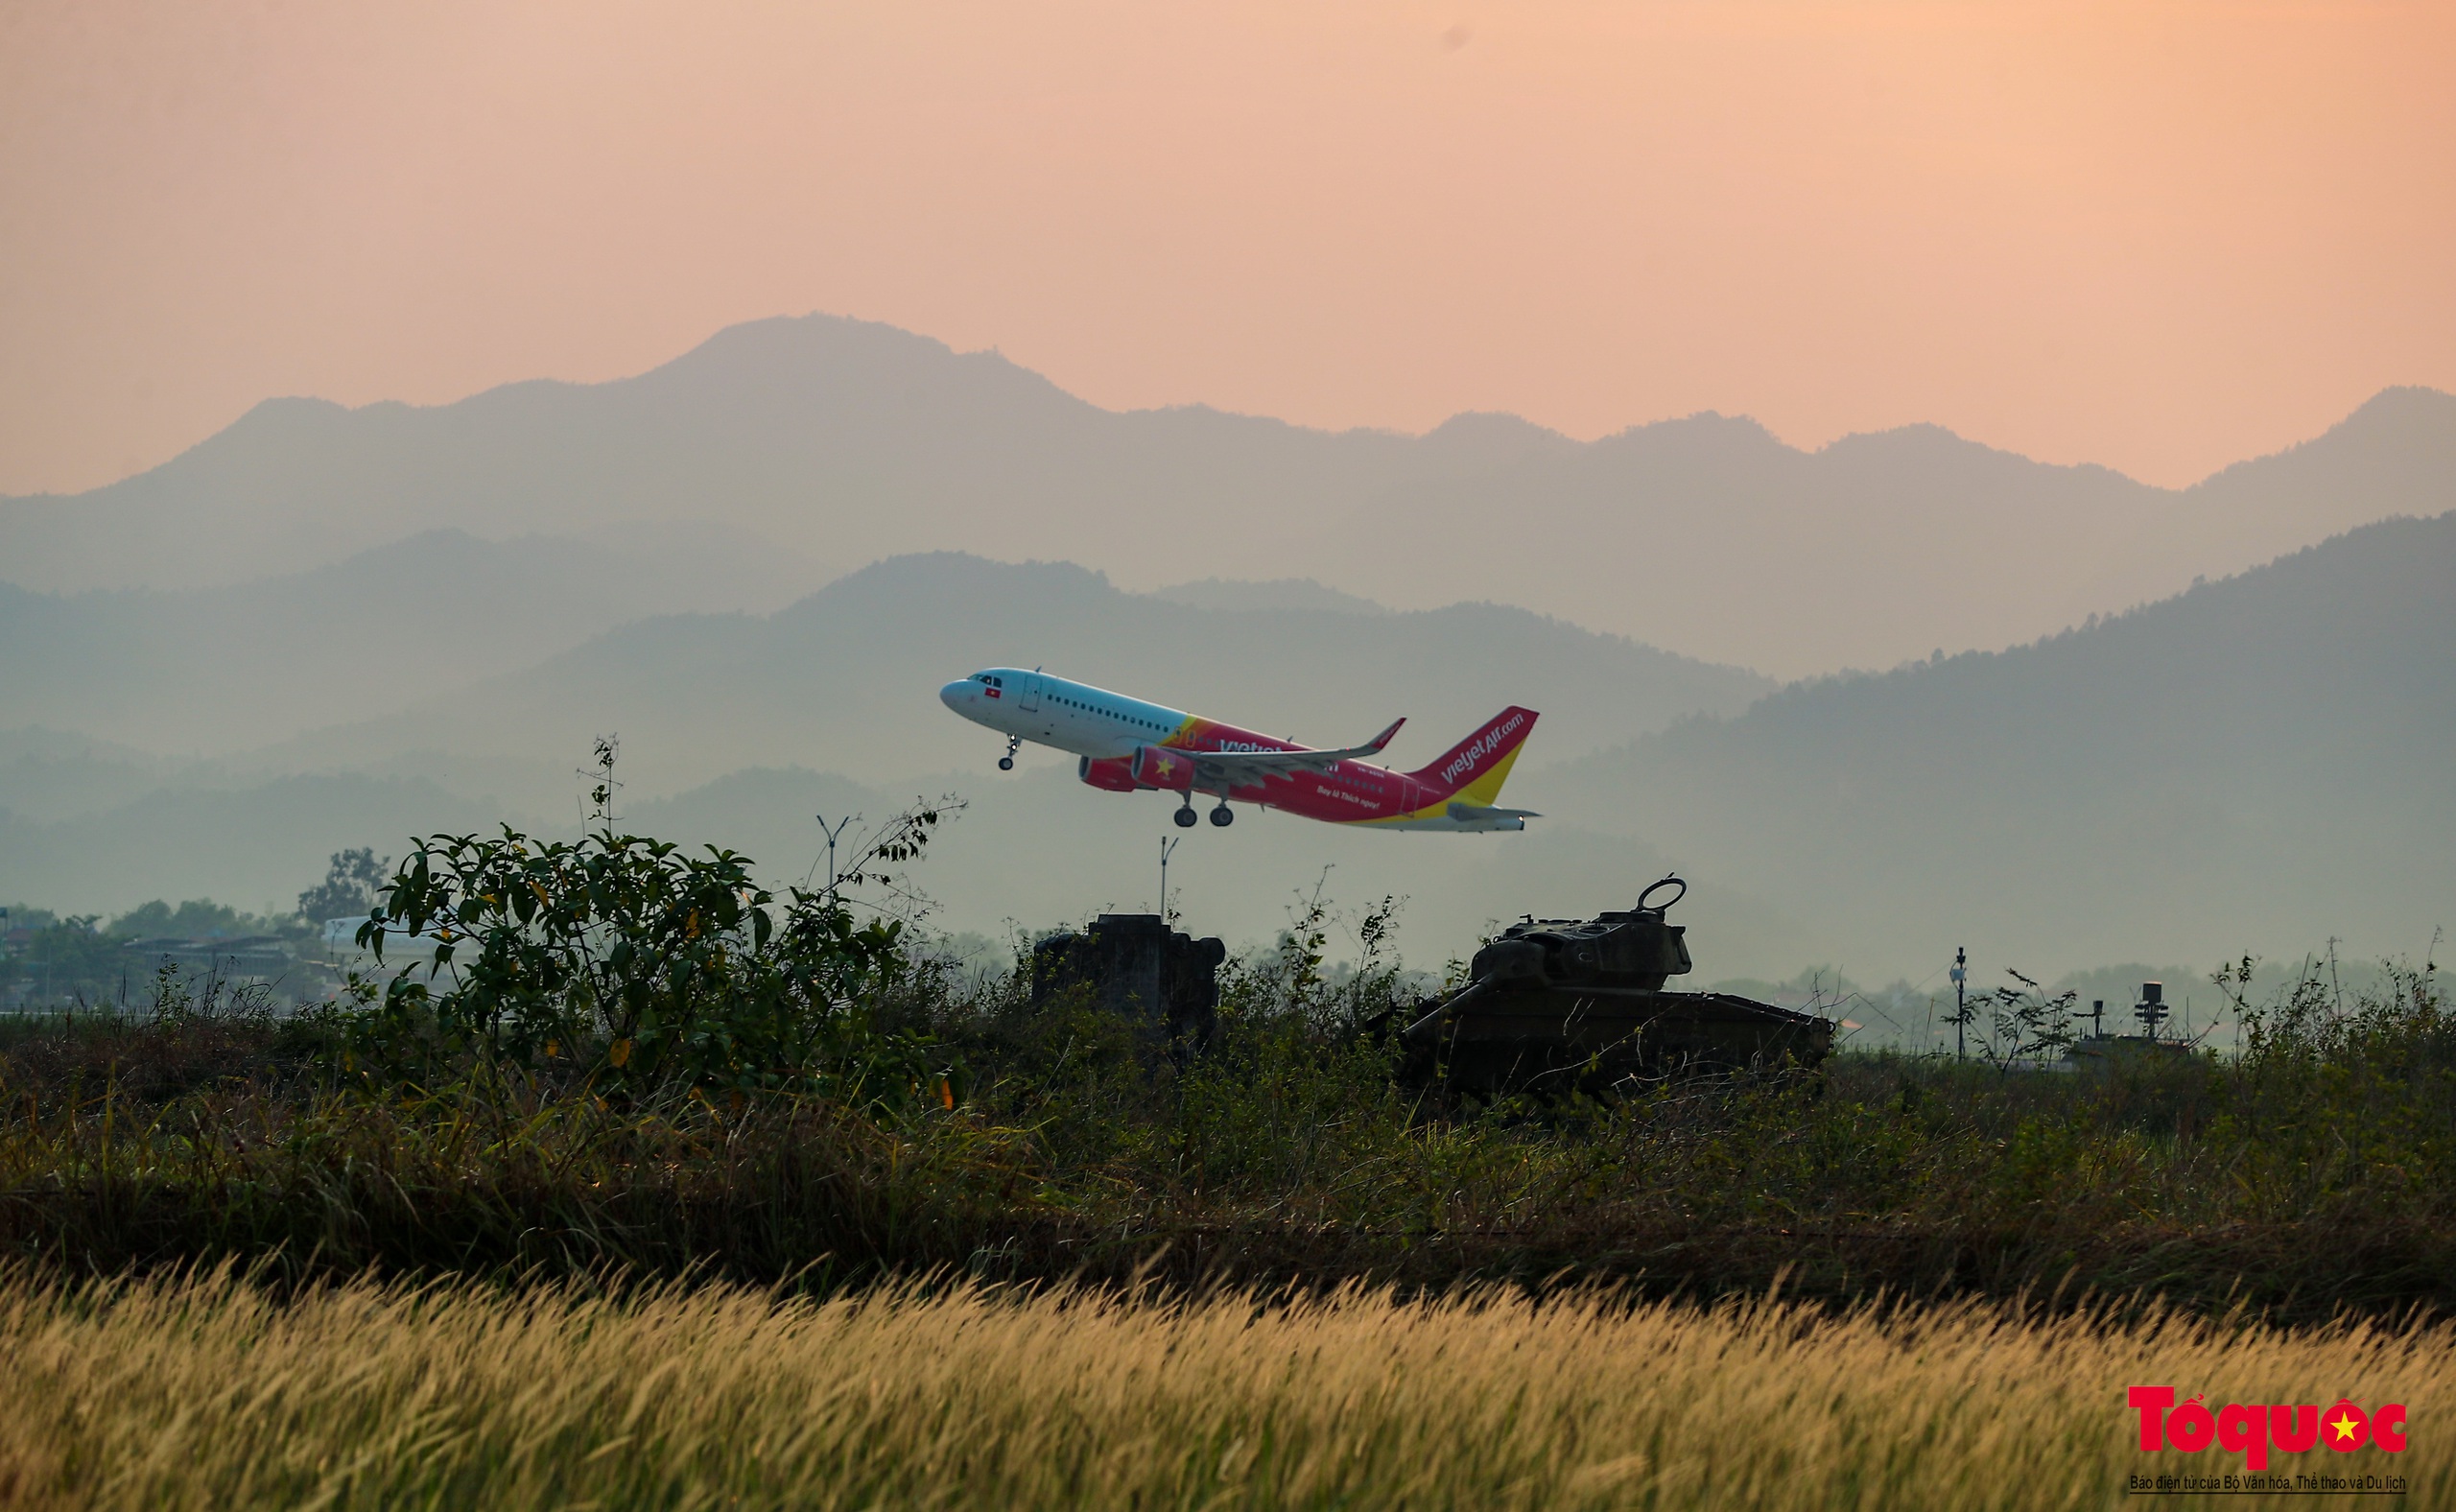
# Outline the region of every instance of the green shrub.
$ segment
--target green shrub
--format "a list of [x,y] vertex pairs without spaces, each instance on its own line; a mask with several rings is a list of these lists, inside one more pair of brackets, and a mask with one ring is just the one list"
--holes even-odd
[[[696,857],[668,842],[601,830],[577,842],[540,841],[506,827],[499,837],[431,836],[403,860],[357,938],[382,961],[387,942],[415,941],[421,952],[339,1017],[351,1068],[421,1080],[472,1061],[532,1073],[578,1067],[603,1090],[682,1083],[738,1091],[817,1090],[850,1100],[901,1101],[928,1091],[952,1101],[954,1069],[936,1058],[927,1037],[882,1028],[872,1010],[912,968],[898,922],[857,923],[838,890],[771,892],[754,880],[749,858],[715,846]],[[924,809],[877,846],[878,859],[900,862],[919,850],[937,815]]]

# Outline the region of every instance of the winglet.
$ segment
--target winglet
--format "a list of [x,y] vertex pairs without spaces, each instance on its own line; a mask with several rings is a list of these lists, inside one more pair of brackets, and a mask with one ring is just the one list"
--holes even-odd
[[1406,721],[1403,716],[1361,748],[1368,752],[1378,753],[1385,747]]

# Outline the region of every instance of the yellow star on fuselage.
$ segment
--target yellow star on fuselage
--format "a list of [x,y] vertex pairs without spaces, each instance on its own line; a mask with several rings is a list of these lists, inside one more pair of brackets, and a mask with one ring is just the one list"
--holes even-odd
[[2357,1424],[2349,1416],[2342,1416],[2328,1425],[2336,1433],[2340,1440],[2351,1440],[2354,1436]]

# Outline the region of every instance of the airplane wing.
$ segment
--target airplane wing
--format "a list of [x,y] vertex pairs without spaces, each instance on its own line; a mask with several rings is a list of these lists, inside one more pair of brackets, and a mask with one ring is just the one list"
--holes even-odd
[[1403,717],[1364,745],[1340,749],[1280,751],[1184,751],[1180,753],[1193,761],[1196,769],[1195,785],[1206,789],[1240,785],[1303,772],[1326,770],[1343,761],[1380,754],[1405,722]]

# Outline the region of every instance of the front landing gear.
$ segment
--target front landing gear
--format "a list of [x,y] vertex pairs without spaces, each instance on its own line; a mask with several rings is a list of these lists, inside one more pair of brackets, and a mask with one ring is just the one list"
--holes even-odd
[[1022,743],[1022,737],[1010,737],[1005,751],[998,761],[998,766],[1001,770],[1012,771],[1015,765],[1014,757]]

